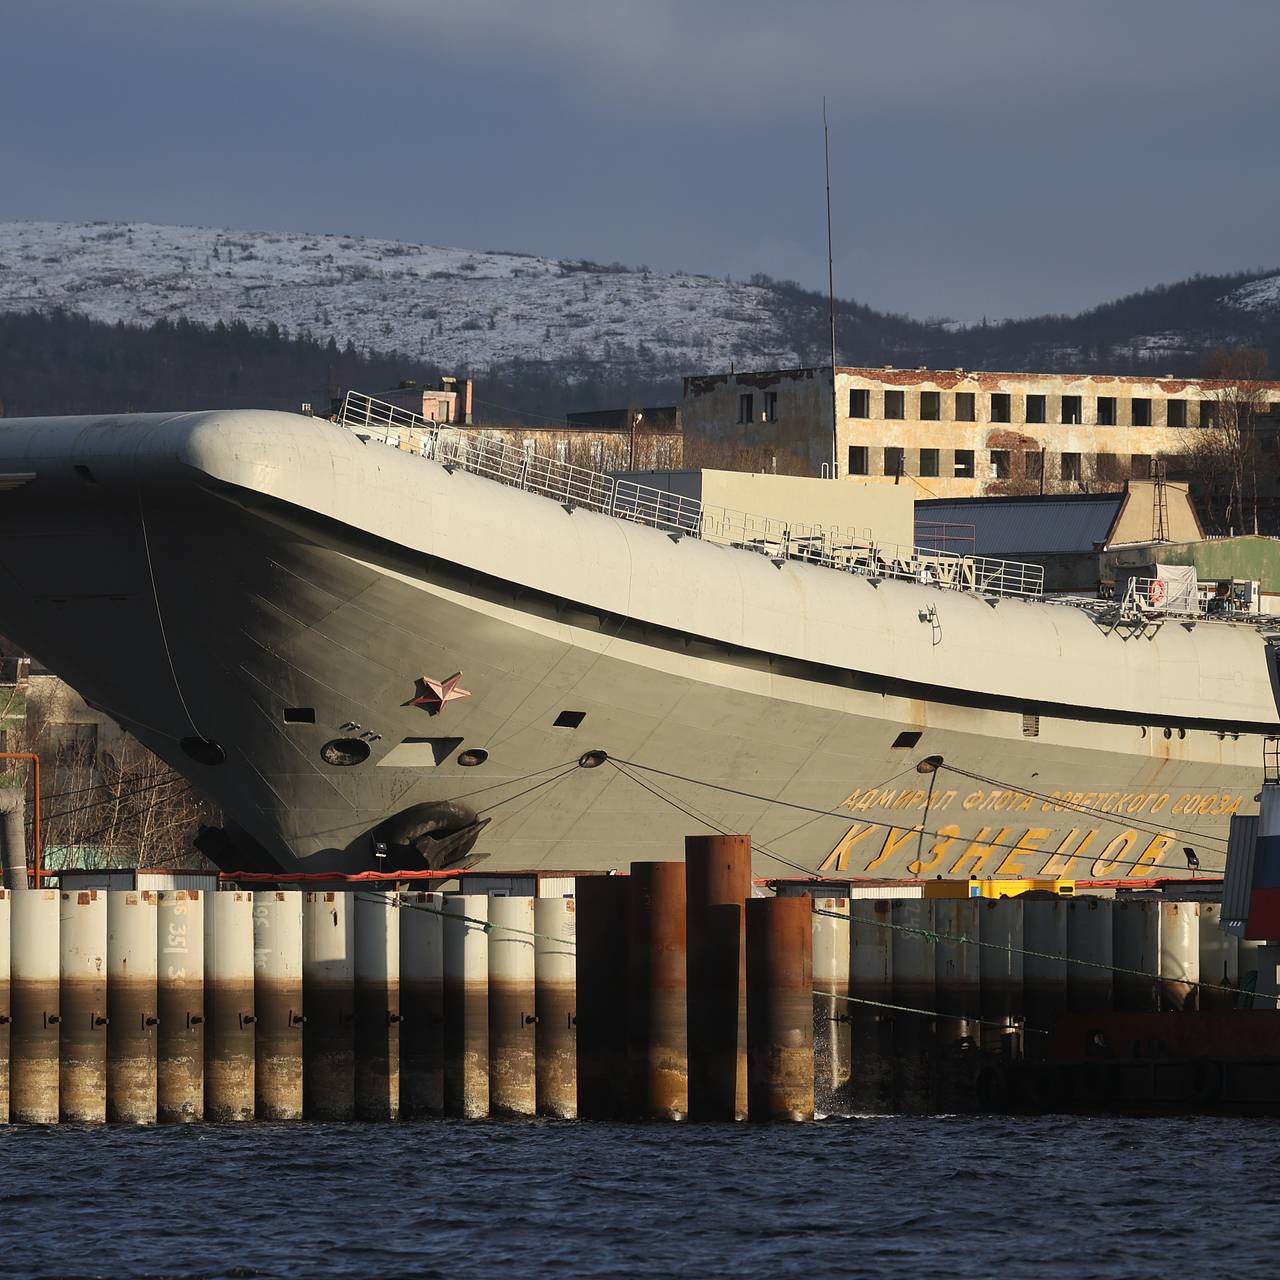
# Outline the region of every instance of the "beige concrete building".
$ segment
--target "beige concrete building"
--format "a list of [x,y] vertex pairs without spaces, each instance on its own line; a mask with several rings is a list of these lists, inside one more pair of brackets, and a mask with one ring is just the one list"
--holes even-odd
[[[1006,373],[887,368],[836,368],[835,373],[835,434],[837,475],[908,486],[918,498],[1078,492],[1149,477],[1153,460],[1182,454],[1192,433],[1211,424],[1223,382],[1217,380],[1109,375]],[[739,466],[748,457],[757,469],[819,476],[832,460],[832,372],[829,367],[686,377],[683,384],[686,463],[709,466],[732,455]],[[1280,382],[1265,385],[1272,420],[1280,413]]]

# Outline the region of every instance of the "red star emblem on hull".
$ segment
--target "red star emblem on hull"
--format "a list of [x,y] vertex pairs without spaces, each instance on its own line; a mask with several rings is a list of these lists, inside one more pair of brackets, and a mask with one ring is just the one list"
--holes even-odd
[[442,681],[436,681],[424,675],[418,678],[416,696],[404,705],[425,708],[431,716],[438,714],[448,702],[471,696],[470,692],[458,687],[462,676],[460,671]]

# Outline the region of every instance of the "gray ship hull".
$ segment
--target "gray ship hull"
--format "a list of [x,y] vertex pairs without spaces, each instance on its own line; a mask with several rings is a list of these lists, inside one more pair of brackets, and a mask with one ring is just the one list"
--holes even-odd
[[[195,782],[250,839],[220,856],[228,868],[315,872],[371,870],[399,815],[441,814],[441,866],[477,858],[483,870],[625,868],[631,860],[680,858],[684,834],[712,828],[753,834],[757,875],[1123,877],[1186,874],[1183,847],[1193,847],[1206,874],[1222,868],[1229,815],[1256,811],[1264,736],[1280,731],[1269,646],[1252,627],[1215,624],[1107,628],[1079,608],[977,597],[908,582],[881,582],[670,535],[510,488],[357,438],[335,425],[280,414],[228,413],[10,422],[0,426],[0,562],[7,578],[0,627]],[[448,822],[459,813],[488,822],[454,851]],[[456,695],[438,706],[430,690],[457,672]]]

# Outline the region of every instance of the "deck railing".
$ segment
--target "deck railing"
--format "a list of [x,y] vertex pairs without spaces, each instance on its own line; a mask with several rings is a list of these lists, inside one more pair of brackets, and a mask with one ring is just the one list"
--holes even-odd
[[403,408],[354,392],[346,393],[338,423],[364,439],[408,449],[435,462],[552,499],[560,503],[639,523],[673,534],[741,548],[780,560],[797,560],[866,576],[875,581],[892,578],[989,596],[1040,599],[1044,596],[1044,569],[1036,565],[884,543],[871,538],[870,530],[793,522],[703,504],[700,500],[601,473],[518,449],[473,430],[437,425]]

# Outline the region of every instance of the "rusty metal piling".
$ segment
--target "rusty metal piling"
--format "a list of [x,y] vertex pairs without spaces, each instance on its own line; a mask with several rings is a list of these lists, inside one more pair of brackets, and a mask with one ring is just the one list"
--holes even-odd
[[130,890],[107,892],[106,984],[107,1030],[106,1094],[107,1119],[114,1123],[153,1124],[157,1117],[157,1044],[159,1025],[157,981],[158,937],[156,893]]
[[159,1022],[157,1038],[157,1120],[161,1123],[187,1123],[204,1119],[204,907],[199,890],[161,890],[157,896],[157,936],[158,952],[157,1007]]
[[627,1094],[628,979],[627,905],[629,894],[628,878],[616,876],[579,876],[576,881],[576,934],[575,979],[577,1004],[576,1043],[577,1108],[580,1119],[613,1120],[626,1114]]
[[636,1118],[685,1119],[688,1114],[688,1068],[686,974],[686,908],[684,863],[676,862],[633,862],[628,887],[628,1043],[629,1109]]
[[812,1120],[814,1113],[813,992],[811,897],[807,895],[753,899],[747,903],[746,914],[748,1017],[748,1113],[751,1120]]
[[105,891],[83,890],[61,893],[58,931],[60,960],[59,1111],[62,1122],[86,1124],[106,1122],[107,1012],[107,907]]
[[691,1119],[728,1120],[745,1118],[747,1112],[746,975],[745,905],[751,894],[751,839],[749,835],[687,836],[685,843],[688,1034],[688,1106]]

